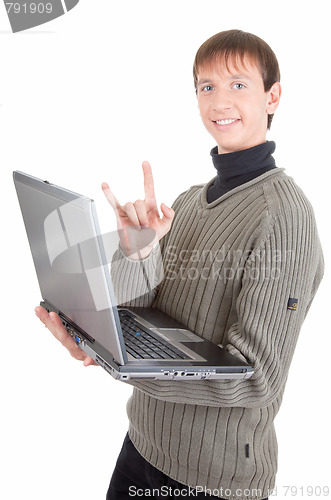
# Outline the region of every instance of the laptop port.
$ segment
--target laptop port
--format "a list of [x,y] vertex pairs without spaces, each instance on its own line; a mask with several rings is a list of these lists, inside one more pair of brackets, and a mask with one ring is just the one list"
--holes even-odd
[[100,357],[97,355],[96,354],[96,358],[95,360],[100,366],[104,367],[104,360]]

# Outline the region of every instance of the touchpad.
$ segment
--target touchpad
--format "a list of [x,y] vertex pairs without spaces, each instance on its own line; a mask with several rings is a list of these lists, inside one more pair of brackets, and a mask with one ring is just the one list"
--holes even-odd
[[203,342],[203,339],[202,339],[192,332],[188,330],[184,329],[180,329],[158,328],[151,328],[151,330],[153,330],[168,340],[175,340],[181,342]]

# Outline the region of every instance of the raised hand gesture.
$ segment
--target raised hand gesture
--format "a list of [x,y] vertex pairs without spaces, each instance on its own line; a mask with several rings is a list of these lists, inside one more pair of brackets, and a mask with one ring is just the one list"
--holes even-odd
[[120,204],[110,189],[107,183],[102,184],[103,191],[108,201],[114,210],[116,217],[120,238],[120,244],[123,251],[128,257],[135,260],[139,260],[148,256],[154,246],[170,229],[175,214],[174,210],[162,203],[160,207],[163,215],[161,219],[157,206],[155,195],[153,177],[151,167],[146,160],[142,165],[144,177],[144,181],[145,199],[133,202],[128,202],[123,205]]

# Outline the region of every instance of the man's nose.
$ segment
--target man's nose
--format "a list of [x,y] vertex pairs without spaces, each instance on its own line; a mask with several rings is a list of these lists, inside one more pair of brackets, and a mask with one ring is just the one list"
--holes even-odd
[[232,100],[228,94],[226,92],[222,92],[218,91],[218,92],[214,94],[214,97],[212,105],[214,111],[218,113],[222,113],[232,108]]

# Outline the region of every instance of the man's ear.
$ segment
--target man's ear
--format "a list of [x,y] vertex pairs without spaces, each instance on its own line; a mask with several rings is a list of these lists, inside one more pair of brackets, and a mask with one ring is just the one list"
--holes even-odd
[[266,110],[268,114],[273,114],[276,110],[279,104],[280,99],[281,95],[281,86],[279,82],[275,82],[267,93],[268,95],[267,106]]

